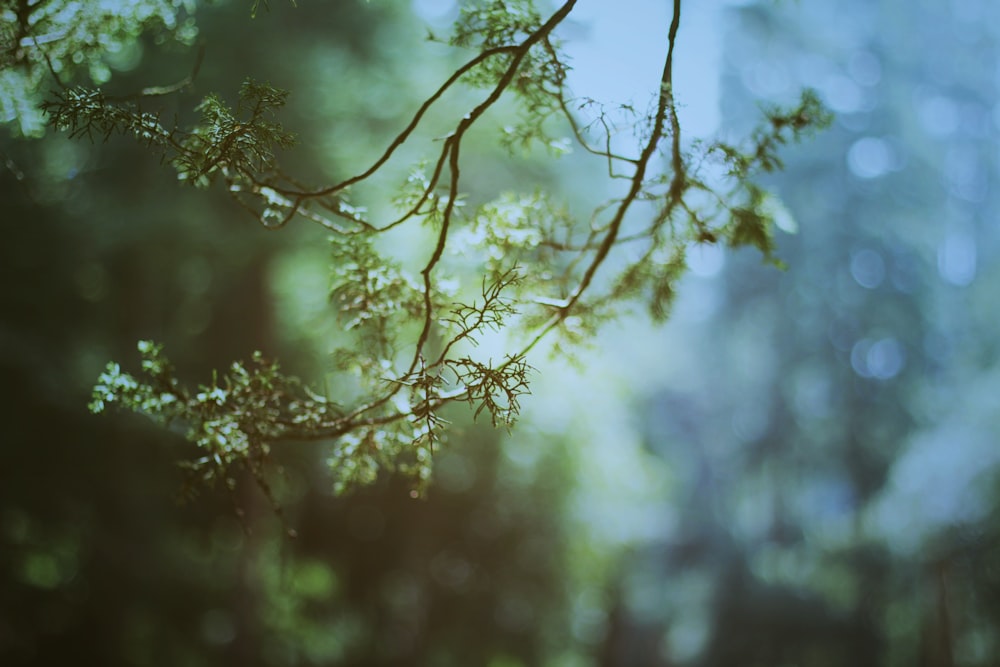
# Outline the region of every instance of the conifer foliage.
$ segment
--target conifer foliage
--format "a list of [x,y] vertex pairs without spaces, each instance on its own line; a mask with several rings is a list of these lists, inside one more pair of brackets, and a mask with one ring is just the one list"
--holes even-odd
[[[243,82],[234,108],[212,93],[197,108],[197,121],[187,126],[148,110],[147,98],[172,93],[191,81],[149,89],[130,97],[111,97],[99,86],[106,77],[97,72],[92,87],[62,85],[59,77],[76,62],[69,52],[54,50],[44,35],[59,20],[71,23],[70,3],[4,1],[0,9],[16,19],[0,38],[5,91],[17,63],[27,63],[28,79],[56,81],[42,108],[51,127],[94,141],[121,134],[135,139],[175,170],[181,183],[198,188],[221,187],[268,230],[309,222],[329,237],[332,262],[329,301],[350,341],[335,355],[349,391],[315,391],[259,352],[248,362],[237,361],[197,389],[184,386],[158,343],[140,341],[141,372],[135,376],[111,362],[96,384],[91,409],[98,413],[119,405],[181,430],[201,454],[187,463],[194,484],[235,485],[235,469],[248,469],[266,493],[268,452],[283,441],[321,441],[328,447],[332,483],[339,491],[373,481],[383,469],[411,474],[418,492],[430,478],[432,457],[447,430],[442,410],[450,404],[467,404],[472,413],[505,428],[514,424],[531,380],[530,352],[544,339],[574,343],[638,302],[658,321],[667,318],[688,249],[699,243],[754,247],[775,264],[772,208],[756,177],[780,167],[779,148],[828,122],[827,113],[809,90],[792,109],[767,109],[759,127],[741,142],[686,141],[679,122],[674,88],[675,48],[682,26],[682,0],[673,0],[671,23],[663,27],[662,74],[648,83],[652,102],[647,113],[634,113],[634,145],[627,149],[590,100],[567,87],[568,63],[559,34],[578,2],[566,0],[547,10],[532,0],[482,0],[464,4],[448,43],[467,58],[425,98],[376,159],[339,182],[326,183],[285,170],[277,156],[297,139],[281,125],[281,110],[290,93],[249,78]],[[608,178],[621,183],[620,196],[591,203],[592,214],[578,217],[556,192],[505,192],[473,207],[464,186],[466,137],[502,102],[517,101],[519,118],[501,140],[512,151],[571,146],[605,164]],[[193,7],[137,2],[132,22],[124,27],[109,21],[86,26],[80,44],[103,44],[99,35],[139,34],[151,28],[189,42],[195,30],[186,17]],[[354,199],[401,154],[404,143],[427,145],[425,160],[413,166],[392,202],[397,212],[390,218],[372,216]],[[383,250],[382,237],[404,226],[418,226],[430,240],[416,270],[405,266]],[[441,100],[460,86],[478,95],[443,138],[427,136],[426,121],[453,113]],[[496,331],[519,331],[501,359],[477,354],[477,340]]]

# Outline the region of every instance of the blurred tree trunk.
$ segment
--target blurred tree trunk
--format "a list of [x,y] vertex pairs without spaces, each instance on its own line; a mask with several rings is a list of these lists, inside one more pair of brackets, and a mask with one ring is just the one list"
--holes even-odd
[[[261,644],[259,638],[266,634],[260,624],[260,611],[262,599],[260,563],[268,534],[260,522],[272,509],[248,470],[241,470],[234,498],[235,508],[245,529],[244,542],[236,566],[239,570],[238,587],[231,599],[236,634],[229,648],[229,664],[250,666],[261,663]],[[261,254],[251,260],[240,276],[228,288],[214,319],[217,325],[211,328],[222,335],[212,335],[213,359],[247,359],[257,349],[268,355],[275,349],[274,315],[270,303],[268,283],[268,256]]]
[[950,606],[948,598],[948,561],[941,560],[935,563],[930,574],[933,588],[933,599],[927,606],[921,630],[919,666],[924,667],[954,667]]

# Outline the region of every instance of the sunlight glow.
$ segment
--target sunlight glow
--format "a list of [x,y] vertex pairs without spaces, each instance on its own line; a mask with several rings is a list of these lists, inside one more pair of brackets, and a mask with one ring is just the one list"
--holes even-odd
[[[594,2],[581,4],[574,16],[581,26],[581,35],[567,41],[566,48],[574,68],[569,77],[570,88],[576,95],[607,103],[623,101],[633,103],[638,110],[644,110],[651,101],[649,96],[660,76],[667,47],[665,36],[670,20],[670,3],[659,0],[623,0],[619,2]],[[718,79],[721,29],[721,0],[686,4],[682,16],[682,28],[676,47],[674,76],[680,121],[687,137],[704,137],[716,131],[720,120]]]

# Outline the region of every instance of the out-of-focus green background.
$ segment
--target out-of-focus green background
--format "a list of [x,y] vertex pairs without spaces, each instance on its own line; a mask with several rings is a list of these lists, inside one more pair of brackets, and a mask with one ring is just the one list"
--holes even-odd
[[[187,190],[139,146],[116,138],[97,145],[52,133],[37,139],[0,138],[0,600],[0,665],[256,665],[653,666],[996,665],[1000,660],[998,273],[1000,6],[988,0],[853,0],[793,3],[720,1],[686,4],[676,90],[691,132],[745,133],[759,116],[758,102],[790,102],[802,86],[814,87],[837,116],[833,128],[786,153],[786,170],[767,181],[785,209],[778,253],[789,269],[766,267],[754,253],[697,249],[672,320],[659,329],[640,319],[622,320],[576,353],[577,365],[542,355],[523,421],[510,435],[460,420],[426,500],[412,501],[405,483],[388,480],[338,499],[331,496],[320,447],[277,452],[286,474],[277,484],[298,539],[290,540],[251,484],[236,497],[253,532],[245,534],[227,494],[207,492],[190,504],[174,503],[188,444],[132,415],[92,417],[86,410],[90,387],[108,359],[132,360],[137,338],[162,340],[183,376],[195,382],[260,348],[306,379],[323,382],[328,367],[327,252],[322,231],[302,223],[275,235],[254,224],[220,192]],[[164,104],[182,113],[210,90],[231,96],[247,74],[293,92],[282,118],[304,141],[284,162],[323,181],[354,173],[446,75],[458,54],[424,40],[426,24],[443,33],[453,2],[300,2],[296,9],[278,1],[252,21],[245,2],[215,2],[196,12],[207,52],[194,89]],[[644,103],[656,78],[668,17],[660,2],[634,0],[609,13],[588,6],[565,34],[578,66],[573,84]],[[583,200],[601,186],[577,158],[510,162],[487,131],[479,136],[464,176],[470,189],[549,188]],[[141,43],[144,53],[117,58],[112,85],[124,91],[182,79],[196,56]]]

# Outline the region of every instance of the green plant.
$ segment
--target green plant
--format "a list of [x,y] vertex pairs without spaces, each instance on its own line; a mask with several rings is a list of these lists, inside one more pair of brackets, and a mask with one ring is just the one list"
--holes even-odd
[[[645,303],[655,320],[666,319],[691,245],[753,246],[775,264],[772,211],[756,176],[780,167],[778,148],[830,120],[816,96],[807,90],[794,108],[766,110],[763,124],[742,143],[684,143],[674,95],[674,51],[681,20],[681,0],[674,0],[661,77],[650,83],[654,99],[647,114],[632,111],[636,144],[631,152],[611,149],[613,129],[594,102],[573,96],[566,85],[567,65],[557,31],[574,9],[577,0],[566,0],[547,16],[530,0],[488,0],[463,7],[449,44],[473,54],[422,102],[378,159],[337,183],[312,184],[283,170],[276,153],[295,142],[277,119],[288,93],[249,79],[243,83],[235,109],[211,94],[199,105],[200,121],[188,127],[168,122],[143,107],[144,96],[113,98],[94,88],[58,87],[43,106],[53,126],[80,137],[132,136],[176,169],[181,182],[201,188],[218,182],[267,229],[280,229],[298,219],[313,222],[330,234],[333,263],[330,298],[349,340],[337,355],[340,370],[358,390],[334,396],[321,395],[259,355],[194,391],[178,382],[159,345],[141,341],[142,375],[136,378],[112,362],[97,383],[91,408],[98,413],[115,404],[181,428],[203,455],[185,464],[199,481],[234,486],[233,468],[246,467],[269,496],[265,472],[270,448],[281,441],[327,441],[334,486],[341,490],[374,480],[382,469],[395,469],[413,476],[417,490],[429,479],[433,453],[446,432],[442,409],[453,403],[468,403],[476,416],[486,412],[494,425],[512,426],[530,384],[529,354],[547,336],[579,341],[635,303]],[[506,96],[517,100],[520,120],[507,129],[502,142],[510,149],[563,148],[571,141],[607,166],[608,178],[624,183],[621,196],[594,204],[592,215],[577,217],[552,192],[507,193],[472,207],[463,193],[463,150],[470,132]],[[410,171],[393,202],[399,213],[391,219],[375,219],[352,201],[351,190],[363,188],[410,142],[447,93],[461,84],[481,92],[429,157]],[[410,271],[381,250],[377,240],[400,227],[415,225],[427,230],[430,241],[418,269]],[[525,336],[498,360],[476,355],[476,342],[484,333],[508,329],[523,331]],[[474,277],[475,293],[456,288],[453,276]],[[651,213],[637,220],[637,208]]]

